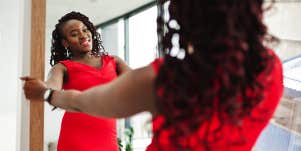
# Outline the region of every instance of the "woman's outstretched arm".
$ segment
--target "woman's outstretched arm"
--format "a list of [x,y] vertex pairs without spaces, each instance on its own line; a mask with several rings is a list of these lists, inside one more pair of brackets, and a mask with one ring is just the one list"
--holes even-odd
[[52,67],[48,74],[47,80],[45,82],[39,79],[34,78],[30,77],[21,77],[21,80],[25,81],[24,86],[24,91],[26,98],[31,99],[42,99],[43,97],[43,95],[46,90],[46,89],[50,88],[54,90],[61,90],[62,88],[63,80],[66,69],[65,66],[59,63]]
[[[155,105],[155,92],[154,85],[155,75],[150,64],[149,66],[126,72],[119,77],[115,80],[107,84],[92,88],[85,91],[81,92],[74,90],[69,90],[65,91],[55,90],[52,96],[51,100],[51,104],[60,108],[66,109],[67,110],[84,112],[93,115],[106,117],[119,118],[125,117],[144,111],[149,111],[155,115],[157,111]],[[40,87],[38,82],[34,82],[30,85],[24,85],[24,92],[33,91],[40,91]],[[32,96],[26,96],[29,98]]]

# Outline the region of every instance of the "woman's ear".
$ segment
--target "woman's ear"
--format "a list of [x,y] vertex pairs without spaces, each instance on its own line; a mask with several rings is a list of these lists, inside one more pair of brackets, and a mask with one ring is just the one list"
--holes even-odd
[[62,40],[62,44],[66,49],[67,47],[68,49],[69,45],[66,39],[63,38]]

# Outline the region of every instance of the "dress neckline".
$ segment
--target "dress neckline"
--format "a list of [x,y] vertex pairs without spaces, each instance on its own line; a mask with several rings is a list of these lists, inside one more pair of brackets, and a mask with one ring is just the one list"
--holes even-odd
[[71,60],[69,60],[70,62],[78,64],[84,66],[91,68],[93,68],[93,69],[98,71],[103,69],[104,67],[105,62],[104,61],[103,56],[100,56],[101,66],[98,68],[91,66],[87,64],[75,61]]

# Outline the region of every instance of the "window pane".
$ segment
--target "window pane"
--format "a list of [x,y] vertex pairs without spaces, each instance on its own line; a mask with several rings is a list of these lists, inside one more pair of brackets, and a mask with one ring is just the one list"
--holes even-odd
[[124,60],[124,22],[122,19],[117,22],[104,27],[102,29],[98,29],[98,32],[101,33],[101,37],[103,42],[104,47],[109,54],[118,56],[122,59]]
[[[158,55],[157,50],[157,25],[156,21],[157,15],[157,7],[153,7],[148,9],[129,18],[129,59],[129,64],[132,68],[136,68],[141,67],[147,65],[153,61]],[[141,113],[137,115],[130,118],[130,123],[134,130],[133,142],[133,146],[135,151],[144,151],[146,146],[150,143],[151,139],[151,130],[152,126],[151,121],[151,115],[148,113]]]
[[157,44],[157,31],[156,33],[157,27],[156,23],[157,11],[157,7],[153,7],[140,13],[134,16],[129,18],[129,65],[134,68],[140,67],[148,64],[156,58],[157,54],[156,48]]

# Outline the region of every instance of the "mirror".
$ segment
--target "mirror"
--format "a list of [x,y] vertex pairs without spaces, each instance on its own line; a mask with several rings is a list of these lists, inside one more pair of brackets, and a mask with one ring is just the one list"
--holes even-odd
[[[45,49],[46,53],[45,72],[47,74],[51,67],[49,64],[51,40],[52,32],[59,19],[68,12],[75,11],[80,12],[89,17],[90,21],[97,27],[97,30],[101,35],[104,47],[109,54],[118,56],[129,64],[133,68],[137,68],[148,64],[158,56],[156,44],[157,46],[156,24],[157,10],[155,1],[149,0],[134,0],[130,1],[114,0],[90,0],[86,1],[76,0],[66,0],[62,1],[58,0],[54,0],[50,1],[47,1],[46,24],[46,34]],[[149,113],[142,113],[128,119],[119,119],[117,122],[117,133],[124,146],[128,142],[126,141],[130,128],[134,128],[132,147],[136,150],[145,150],[145,147],[150,143],[151,133],[151,126],[150,121],[151,117]],[[45,105],[44,142],[44,151],[52,151],[56,150],[58,140],[61,126],[61,122],[65,112],[60,110],[51,111],[52,107],[47,104]]]
[[[154,1],[148,0],[134,0],[130,1],[114,0],[90,0],[86,1],[76,0],[53,0],[47,1],[46,30],[46,60],[45,64],[46,68],[45,74],[49,72],[50,67],[49,63],[50,53],[49,54],[50,47],[51,33],[59,18],[68,12],[75,10],[87,15],[96,26],[101,34],[104,46],[109,53],[118,56],[126,61],[133,69],[149,63],[158,56],[157,46],[156,23],[157,9]],[[301,51],[301,22],[300,18],[301,10],[301,1],[278,0],[272,9],[264,17],[270,33],[279,38],[281,42],[274,49],[284,63],[284,80],[285,92],[280,104],[271,122],[264,131],[254,147],[255,151],[262,151],[271,150],[275,151],[290,150],[301,150],[300,146],[301,126],[301,105],[300,107],[301,86],[300,72],[301,66],[299,62]],[[151,125],[148,124],[151,118],[148,113],[143,113],[126,120],[119,120],[117,126],[118,136],[122,141],[125,137],[124,132],[126,128],[133,127],[134,131],[133,147],[135,151],[144,150],[146,146],[150,143],[151,133]],[[62,117],[65,111],[57,111],[51,112],[51,107],[46,104],[45,111],[45,121],[44,150],[54,150],[58,139]],[[296,85],[300,86],[296,89]]]

